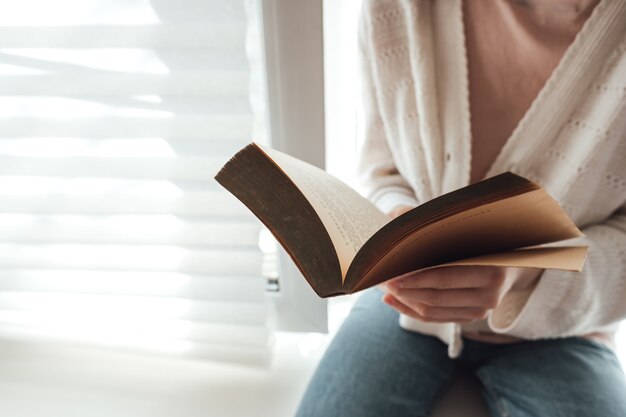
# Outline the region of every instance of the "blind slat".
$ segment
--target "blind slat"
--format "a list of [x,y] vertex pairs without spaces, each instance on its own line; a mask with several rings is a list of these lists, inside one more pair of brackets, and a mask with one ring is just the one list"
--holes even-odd
[[16,157],[0,157],[0,175],[21,176],[83,177],[123,178],[134,179],[155,179],[201,181],[213,181],[213,176],[228,159],[224,157],[204,158],[199,157],[143,158],[96,158],[92,157],[76,158],[38,158]]
[[57,95],[70,96],[89,95],[96,96],[119,95],[164,95],[207,96],[241,96],[246,94],[249,75],[248,71],[206,71],[199,70],[195,71],[180,71],[170,74],[87,74],[79,72],[75,73],[55,73],[16,75],[3,75],[0,79],[0,94],[7,95]]
[[186,117],[196,117],[200,116],[215,117],[247,116],[251,114],[249,102],[246,96],[218,97],[192,97],[176,96],[166,97],[150,95],[146,96],[136,96],[120,95],[65,97],[33,95],[29,96],[0,96],[0,117],[4,118],[17,117],[32,117],[56,119],[111,118],[139,117],[144,118],[148,121],[152,118],[157,119],[169,118],[175,115]]
[[196,323],[182,320],[165,320],[149,322],[142,320],[110,320],[96,321],[92,318],[82,321],[77,317],[73,320],[60,321],[52,316],[49,321],[45,315],[29,314],[14,315],[13,320],[3,320],[0,312],[0,328],[7,326],[19,326],[34,333],[55,335],[69,337],[77,337],[98,341],[115,341],[119,343],[157,343],[169,340],[173,340],[204,343],[213,345],[255,347],[259,348],[267,346],[268,330],[259,326],[238,326]]
[[[78,189],[73,192],[69,189],[71,180],[57,179],[56,184],[31,185],[30,192],[34,193],[37,189],[54,190],[41,197],[37,195],[28,195],[29,189],[14,190],[21,184],[37,181],[16,181],[14,188],[9,184],[0,184],[0,212],[9,213],[76,213],[89,215],[98,214],[146,214],[199,215],[226,217],[242,217],[249,218],[249,212],[240,202],[231,196],[215,192],[176,192],[176,188],[154,187],[147,186],[127,187],[137,192],[127,192],[123,189],[115,191],[102,192],[97,195],[93,195],[93,187],[88,186],[91,181],[86,181],[83,194]],[[25,180],[36,180],[36,178],[28,178]],[[19,190],[22,194],[13,194]]]
[[58,119],[31,117],[16,117],[0,119],[0,137],[5,138],[18,137],[59,137],[104,138],[120,137],[131,138],[204,138],[208,140],[243,140],[251,137],[252,116],[248,115],[227,115],[225,116],[176,116],[159,118],[153,117],[105,117],[73,119]]
[[174,355],[189,358],[208,360],[232,362],[253,365],[267,365],[270,358],[267,344],[256,347],[203,343],[186,340],[176,340],[160,338],[155,340],[143,338],[139,340],[127,339],[117,339],[95,334],[83,334],[72,331],[62,333],[47,329],[35,329],[23,326],[9,325],[1,325],[0,330],[0,338],[9,338],[40,343],[53,342],[103,347],[113,349],[130,350],[152,354]]
[[14,48],[0,48],[0,61],[5,67],[8,74],[74,73],[91,74],[108,74],[112,75],[117,73],[144,74],[168,74],[180,71],[200,70],[205,71],[241,71],[249,69],[244,49],[234,48],[219,48],[194,48],[190,49],[172,48]]
[[184,157],[215,157],[222,156],[226,159],[250,141],[230,141],[191,139],[135,138],[109,138],[95,139],[54,137],[50,138],[40,138],[34,137],[13,139],[0,138],[0,156],[45,158],[56,157],[85,157],[120,158],[137,157],[150,158],[159,157],[163,158]]
[[186,49],[191,48],[231,47],[236,48],[244,43],[245,37],[246,25],[242,22],[220,23],[192,22],[186,25],[174,24],[130,25],[88,25],[54,26],[0,27],[0,48],[154,48],[173,47]]
[[178,272],[146,271],[61,270],[53,270],[20,268],[22,269],[0,269],[0,291],[23,291],[54,292],[121,295],[133,295],[151,297],[175,297],[223,303],[257,303],[262,295],[266,285],[257,275],[243,276],[221,276],[195,275]]
[[185,0],[184,6],[175,2],[157,2],[146,0],[58,0],[52,3],[42,0],[22,0],[18,3],[8,3],[0,15],[0,26],[34,26],[51,25],[60,26],[92,24],[124,24],[139,25],[156,24],[165,21],[182,25],[193,23],[215,24],[227,22],[238,23],[245,22],[246,18],[242,1],[214,0]]
[[255,248],[258,244],[258,236],[261,228],[258,222],[226,222],[218,220],[198,220],[170,215],[157,216],[141,215],[115,216],[36,216],[28,214],[0,214],[0,240],[18,243],[94,243],[157,244],[185,246],[242,247]]
[[136,296],[98,294],[26,292],[4,292],[0,293],[0,321],[7,318],[10,310],[14,317],[22,313],[35,313],[40,315],[64,317],[56,320],[67,321],[80,310],[80,320],[131,319],[154,322],[166,319],[174,319],[187,320],[205,323],[253,326],[263,326],[265,322],[266,306],[263,297],[259,296],[255,303],[232,303],[200,301],[169,297],[163,298]]
[[39,245],[0,243],[0,268],[17,268],[82,269],[158,271],[185,272],[219,276],[230,275],[259,275],[262,263],[262,254],[252,250],[196,249],[173,246],[131,245],[85,245],[57,244]]

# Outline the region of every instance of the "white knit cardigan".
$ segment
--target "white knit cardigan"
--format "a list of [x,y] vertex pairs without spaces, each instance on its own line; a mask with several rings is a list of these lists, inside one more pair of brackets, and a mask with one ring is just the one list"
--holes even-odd
[[[590,251],[584,270],[580,273],[549,270],[543,273],[535,289],[525,294],[509,293],[486,320],[491,331],[527,339],[553,338],[613,331],[626,312],[626,0],[601,0],[502,149],[486,176],[511,171],[539,183],[558,201],[585,234]],[[363,5],[360,33],[363,105],[363,130],[359,172],[366,194],[385,212],[401,204],[415,205],[468,184],[470,176],[471,140],[467,68],[461,0],[370,0]],[[461,350],[460,327],[453,324],[426,324],[402,315],[400,323],[404,328],[436,335],[449,344],[449,356],[457,356]]]

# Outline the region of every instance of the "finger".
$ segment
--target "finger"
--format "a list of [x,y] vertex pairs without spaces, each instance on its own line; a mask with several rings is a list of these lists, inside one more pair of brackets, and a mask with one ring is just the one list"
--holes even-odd
[[[421,310],[427,314],[423,314],[418,310],[414,309],[403,303],[391,294],[385,294],[383,297],[383,301],[404,315],[411,317],[424,322],[443,323],[448,323],[452,322],[459,323],[470,323],[483,318],[486,317],[486,312],[481,310],[480,314],[476,312],[474,312],[468,316],[466,311],[450,311],[449,314],[440,314],[443,312],[438,312],[426,309],[427,310]],[[455,313],[462,313],[456,317]]]
[[428,270],[411,273],[389,281],[388,284],[390,288],[418,289],[422,288],[441,289],[460,289],[481,288],[489,286],[500,286],[504,280],[504,274],[502,268],[490,267],[441,267]]
[[[424,304],[411,305],[413,310],[428,321],[438,320],[447,321],[460,321],[458,320],[471,321],[486,319],[488,313],[488,309],[473,307],[437,307]],[[405,305],[407,304],[401,300],[400,301]]]
[[495,308],[499,301],[499,292],[490,290],[488,291],[482,288],[478,289],[454,289],[444,290],[425,288],[427,289],[411,289],[389,288],[389,291],[397,298],[407,304],[412,305],[416,303],[420,303],[432,306],[445,307],[479,307],[487,309]]

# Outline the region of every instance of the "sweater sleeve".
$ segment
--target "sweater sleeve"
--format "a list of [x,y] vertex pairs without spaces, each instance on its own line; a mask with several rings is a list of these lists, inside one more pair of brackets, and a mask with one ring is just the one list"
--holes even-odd
[[582,229],[586,236],[574,244],[589,244],[589,254],[583,271],[579,273],[553,270],[545,270],[534,289],[525,294],[507,294],[500,305],[494,310],[489,318],[489,325],[492,331],[529,339],[551,338],[583,335],[608,329],[626,316],[626,226],[626,204],[611,216],[607,221]]
[[360,148],[358,166],[358,174],[360,183],[366,195],[378,208],[387,213],[400,205],[416,206],[418,204],[412,188],[399,172],[388,144],[384,124],[377,97],[378,93],[372,70],[373,55],[371,51],[371,33],[369,29],[369,17],[368,8],[364,6],[359,23],[359,51],[361,110],[360,119]]

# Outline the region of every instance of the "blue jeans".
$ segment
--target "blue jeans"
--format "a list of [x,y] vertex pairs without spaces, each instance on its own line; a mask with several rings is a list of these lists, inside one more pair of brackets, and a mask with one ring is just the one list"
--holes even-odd
[[327,350],[317,369],[301,402],[297,417],[366,417],[373,416],[410,417],[429,416],[435,400],[461,367],[475,374],[481,383],[484,397],[492,416],[505,417],[626,417],[626,383],[623,372],[613,352],[602,344],[580,338],[571,338],[523,342],[512,344],[488,344],[465,339],[463,352],[458,359],[449,359],[445,345],[436,338],[403,330],[398,323],[398,313],[380,301],[382,293],[375,288],[362,295]]

